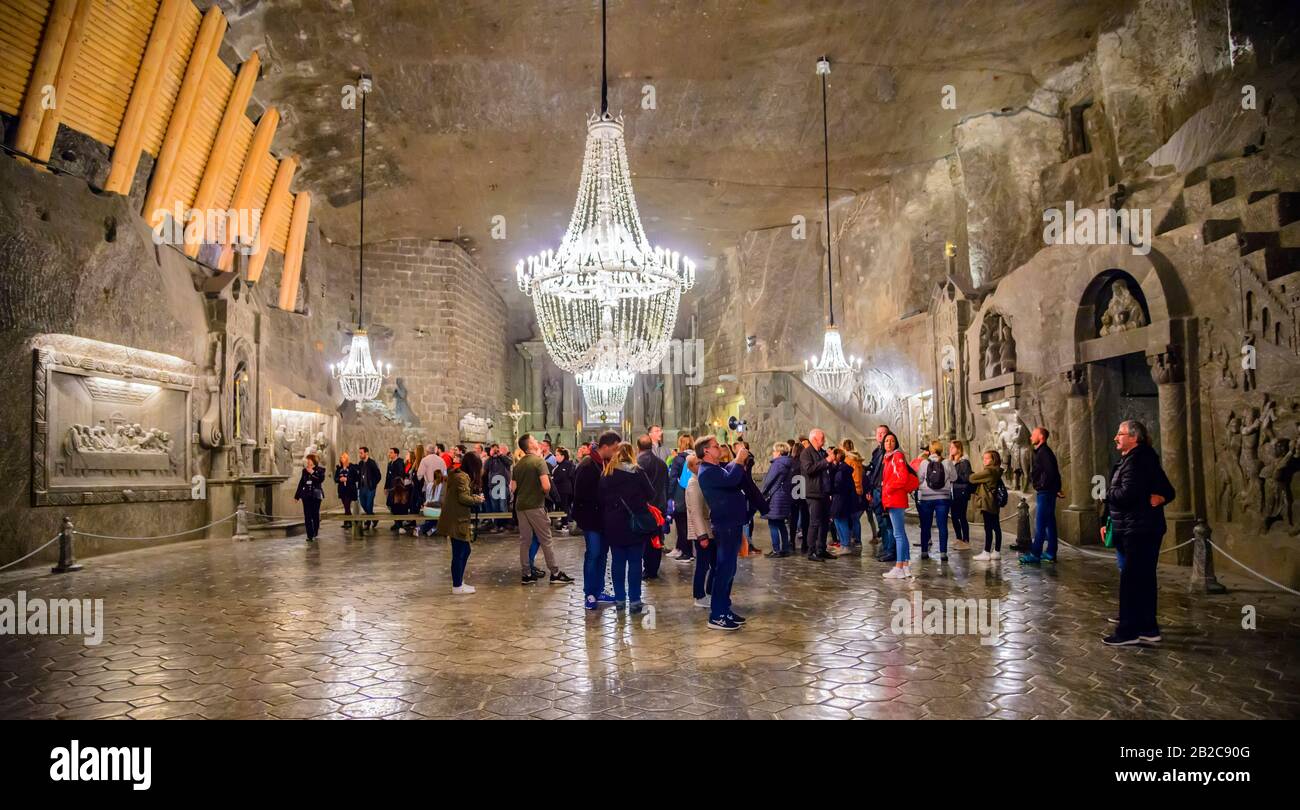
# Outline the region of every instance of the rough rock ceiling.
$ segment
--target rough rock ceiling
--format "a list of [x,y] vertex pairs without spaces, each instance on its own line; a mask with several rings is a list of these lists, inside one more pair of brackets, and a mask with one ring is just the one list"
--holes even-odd
[[[813,64],[823,52],[833,60],[829,97],[833,188],[840,194],[882,184],[893,170],[951,153],[951,128],[962,116],[1022,105],[1048,73],[1085,53],[1126,4],[1109,0],[1026,0],[1019,2],[820,0],[813,2],[685,2],[614,0],[609,9],[610,110],[625,112],[629,155],[642,217],[652,241],[702,259],[717,255],[750,229],[789,223],[796,213],[817,220],[822,185],[821,96]],[[300,182],[323,199],[314,210],[328,239],[356,244],[360,116],[341,107],[342,88],[364,70],[373,74],[375,90],[368,100],[367,241],[406,236],[462,239],[507,290],[518,259],[558,244],[575,200],[587,115],[599,106],[599,1],[518,2],[509,0],[264,0],[244,3],[232,12],[231,34],[241,55],[260,48],[270,61],[258,96],[280,108],[283,120],[276,146],[302,156]],[[957,110],[941,107],[941,87],[951,84],[957,90]],[[505,216],[507,240],[489,238],[495,215]],[[656,110],[641,109],[645,85],[654,87]]]

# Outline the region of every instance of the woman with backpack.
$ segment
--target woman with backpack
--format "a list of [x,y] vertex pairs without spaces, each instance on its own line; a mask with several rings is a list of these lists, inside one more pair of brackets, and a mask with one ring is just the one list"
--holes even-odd
[[654,487],[637,461],[636,451],[631,443],[623,442],[604,468],[598,487],[598,498],[603,518],[602,538],[609,547],[612,559],[611,569],[616,607],[630,609],[632,613],[641,613],[642,556],[647,540],[657,532],[649,526],[653,519],[649,509],[656,496]]
[[900,449],[897,436],[889,431],[883,440],[881,500],[896,540],[896,561],[894,566],[882,576],[887,579],[909,579],[913,577],[910,567],[910,546],[905,529],[905,513],[908,503],[908,495],[919,487],[919,482],[915,472]]
[[949,459],[957,472],[952,484],[953,499],[952,497],[951,519],[954,531],[956,548],[960,550],[968,549],[970,540],[970,527],[967,511],[973,488],[971,481],[972,467],[970,461],[964,455],[964,443],[960,440],[951,440],[949,447]]
[[919,480],[917,501],[920,524],[921,558],[925,560],[930,558],[929,552],[932,523],[937,521],[939,541],[939,557],[942,562],[947,562],[948,516],[952,506],[952,485],[956,477],[956,467],[950,460],[941,458],[942,443],[936,439],[930,443],[927,454],[921,458],[917,469]]
[[999,512],[1001,506],[1006,505],[1007,493],[1002,481],[1001,456],[995,449],[984,453],[983,457],[984,469],[970,476],[970,482],[976,486],[972,500],[973,507],[979,511],[983,519],[985,540],[984,551],[971,559],[978,561],[996,560],[1000,558],[1002,535]]
[[677,530],[675,548],[667,555],[683,563],[690,562],[694,556],[694,543],[688,528],[688,512],[685,492],[693,473],[686,463],[692,453],[694,438],[690,434],[682,434],[678,437],[676,453],[669,464],[669,481],[672,522]]
[[767,553],[769,557],[789,557],[792,552],[792,530],[786,525],[793,512],[792,484],[795,466],[790,447],[786,442],[777,442],[773,445],[772,461],[764,478],[761,488],[762,495],[767,499],[769,507],[766,517],[772,541],[772,550]]
[[[475,588],[464,583],[464,575],[471,549],[470,543],[472,510],[486,499],[481,493],[482,479],[482,461],[476,452],[466,452],[461,460],[461,464],[450,472],[446,480],[441,513],[434,534],[449,538],[452,554],[451,561],[452,593],[456,595],[466,595],[475,593]],[[441,476],[441,469],[435,475]]]

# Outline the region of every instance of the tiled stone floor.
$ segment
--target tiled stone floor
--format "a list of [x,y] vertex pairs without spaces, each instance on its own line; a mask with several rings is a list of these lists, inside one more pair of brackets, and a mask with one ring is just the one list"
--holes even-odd
[[[881,581],[879,564],[860,556],[817,565],[798,558],[741,560],[735,595],[750,624],[737,634],[705,631],[705,612],[690,603],[690,566],[665,560],[660,581],[647,584],[647,601],[657,608],[653,630],[609,608],[593,615],[580,609],[581,588],[518,584],[514,540],[490,534],[475,544],[468,577],[479,593],[465,598],[450,595],[444,542],[382,534],[354,543],[335,526],[313,547],[295,538],[237,543],[216,539],[88,559],[84,571],[55,577],[44,569],[0,575],[0,597],[104,598],[106,633],[101,646],[85,647],[79,637],[0,636],[0,718],[1202,718],[1300,717],[1297,658],[1300,601],[1252,580],[1223,573],[1232,593],[1214,598],[1184,593],[1187,569],[1161,566],[1161,616],[1166,641],[1158,647],[1110,649],[1098,643],[1114,610],[1117,580],[1113,564],[1065,550],[1060,565],[1037,570],[972,562],[962,551],[946,566],[926,562],[913,584]],[[890,602],[917,589],[927,597],[999,598],[1003,609],[1002,634],[995,645],[982,645],[975,635],[897,636],[890,631]],[[566,538],[559,545],[563,567],[580,578],[582,542]],[[1241,629],[1242,606],[1256,606],[1258,630]]]

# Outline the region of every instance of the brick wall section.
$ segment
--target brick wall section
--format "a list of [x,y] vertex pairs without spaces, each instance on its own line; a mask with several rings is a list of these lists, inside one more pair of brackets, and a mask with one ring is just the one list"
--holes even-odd
[[394,366],[394,377],[404,380],[410,405],[431,440],[456,441],[460,416],[468,409],[481,416],[487,410],[495,420],[505,408],[506,379],[508,371],[507,306],[486,275],[466,251],[452,242],[406,238],[366,246],[366,302],[368,321],[377,327],[393,330],[391,338],[376,337],[374,354]]

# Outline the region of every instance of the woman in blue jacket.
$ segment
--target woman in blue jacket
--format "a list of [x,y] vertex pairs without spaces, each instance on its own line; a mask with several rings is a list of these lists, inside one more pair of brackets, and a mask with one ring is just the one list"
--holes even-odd
[[789,557],[792,552],[789,528],[787,522],[791,516],[793,504],[792,491],[792,479],[795,467],[790,454],[790,446],[784,442],[778,442],[773,445],[772,461],[764,478],[761,490],[768,502],[769,508],[766,516],[772,541],[772,550],[768,552],[768,557]]
[[603,522],[602,538],[609,547],[612,559],[612,576],[616,606],[621,609],[626,605],[634,614],[641,611],[642,554],[646,542],[655,533],[634,531],[631,524],[633,517],[644,518],[649,516],[648,508],[657,497],[654,488],[644,471],[638,466],[633,445],[623,441],[616,453],[605,466],[598,487],[598,496]]
[[833,463],[829,472],[830,494],[831,498],[830,515],[836,527],[837,536],[841,539],[842,554],[852,550],[852,543],[848,542],[853,535],[853,521],[860,519],[860,505],[853,474],[853,468],[847,461],[847,453],[840,446],[831,450]]

